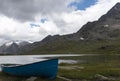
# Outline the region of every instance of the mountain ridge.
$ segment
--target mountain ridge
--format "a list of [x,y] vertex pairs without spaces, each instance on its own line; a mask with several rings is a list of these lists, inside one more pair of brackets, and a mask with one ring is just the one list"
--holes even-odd
[[23,45],[31,44],[29,42],[25,41],[11,41],[6,43],[5,43],[1,46],[0,47],[0,53],[9,54],[17,54],[21,47],[25,46]]
[[[120,36],[120,32],[119,34],[120,28],[120,23],[119,25],[120,19],[120,3],[117,3],[116,5],[111,8],[113,9],[111,9],[104,15],[99,18],[98,21],[90,22],[89,22],[82,27],[77,33],[81,36],[82,36],[90,40],[91,39],[95,39],[93,38],[100,39],[119,39]],[[119,36],[117,36],[118,34]]]

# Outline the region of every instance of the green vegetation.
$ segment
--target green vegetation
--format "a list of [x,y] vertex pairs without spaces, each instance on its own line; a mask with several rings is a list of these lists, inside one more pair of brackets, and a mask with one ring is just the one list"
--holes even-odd
[[48,43],[42,46],[40,46],[28,52],[24,53],[25,54],[69,54],[67,53],[76,54],[119,54],[120,52],[120,44],[119,40],[98,40],[94,41],[96,40],[89,41],[85,40],[86,41],[72,41],[58,40],[60,41],[56,41]]
[[[58,76],[63,77],[67,79],[69,79],[73,81],[120,81],[120,62],[119,64],[120,58],[119,60],[120,55],[97,55],[95,56],[84,56],[80,57],[82,56],[72,57],[65,57],[62,59],[74,59],[78,60],[78,63],[73,64],[63,63],[59,64],[59,67]],[[7,75],[1,72],[0,75],[0,81],[26,81],[27,78],[19,77],[18,77]],[[52,80],[43,79],[39,77],[36,77],[38,78],[34,81],[67,81],[63,79],[62,79],[58,77],[56,79]]]
[[22,77],[11,76],[2,72],[0,72],[0,81],[25,81],[26,78]]
[[[84,62],[80,63],[82,62],[80,62],[76,64],[59,64],[61,65],[59,66],[64,68],[60,68],[59,73],[59,75],[66,77],[73,80],[74,81],[85,81],[83,80],[88,81],[104,81],[103,79],[105,78],[108,80],[104,80],[107,81],[118,81],[120,80],[119,76],[120,78],[120,70],[119,66],[120,68],[119,60],[120,62],[119,55],[114,56],[114,55],[107,56],[105,55],[101,55],[99,56],[93,56],[77,57],[77,59],[81,59],[83,60],[84,58]],[[63,67],[71,67],[71,69],[67,69]],[[100,80],[101,78],[102,80]]]

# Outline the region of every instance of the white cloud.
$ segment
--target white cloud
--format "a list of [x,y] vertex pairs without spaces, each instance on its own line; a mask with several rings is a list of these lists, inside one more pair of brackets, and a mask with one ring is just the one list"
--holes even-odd
[[120,0],[99,0],[96,4],[91,6],[88,8],[85,9],[87,10],[80,10],[69,12],[71,13],[65,12],[61,14],[57,14],[57,17],[55,13],[55,19],[52,15],[51,19],[53,19],[53,20],[57,26],[61,31],[60,34],[64,34],[73,33],[79,30],[82,26],[83,25],[89,21],[91,22],[94,21],[98,20],[102,15],[107,13],[109,9],[110,10],[117,2],[120,2]]
[[71,9],[67,7],[68,4],[76,0],[0,0],[0,15],[4,15],[10,18],[13,18],[23,22],[27,21],[34,20],[34,18],[37,14],[48,15],[54,13],[54,12],[59,13],[66,11],[71,11]]
[[[74,0],[66,0],[65,4],[64,1],[65,0],[60,1],[60,4],[62,4],[62,6],[57,3],[58,0],[55,3],[53,2],[56,0],[51,0],[50,2],[54,5],[55,5],[54,7],[57,7],[53,10],[52,11],[53,7],[51,7],[50,9],[50,4],[44,9],[46,9],[45,12],[48,13],[48,14],[43,14],[43,12],[42,11],[34,17],[35,21],[32,21],[20,22],[13,17],[14,18],[7,16],[0,16],[0,44],[1,44],[7,41],[14,40],[24,40],[28,41],[29,40],[34,41],[38,41],[42,39],[46,36],[50,34],[52,35],[57,34],[66,34],[75,32],[79,30],[82,26],[83,25],[89,21],[93,21],[97,20],[100,16],[104,14],[118,2],[120,2],[120,0],[98,0],[98,2],[94,5],[91,6],[85,10],[79,10],[75,11],[75,7],[73,8],[68,9],[67,6],[69,4],[73,1],[76,1]],[[30,24],[33,23],[40,25],[40,27],[31,27]],[[44,22],[46,23],[41,23],[39,19],[45,18],[48,20]],[[49,0],[44,1],[38,0],[44,3],[43,4],[49,3],[49,1]],[[51,13],[49,14],[50,13],[48,12],[53,12]],[[40,6],[43,7],[45,6]],[[63,7],[63,11],[62,9]],[[59,8],[60,7],[62,8]],[[56,9],[57,8],[59,9]],[[65,8],[67,9],[64,9]],[[47,11],[48,10],[50,11]],[[24,18],[23,19],[24,21]]]

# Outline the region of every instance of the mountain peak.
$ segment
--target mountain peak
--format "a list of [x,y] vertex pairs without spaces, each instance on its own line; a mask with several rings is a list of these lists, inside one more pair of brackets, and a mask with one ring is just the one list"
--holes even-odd
[[108,20],[111,19],[119,20],[120,18],[120,3],[118,3],[110,9],[107,13],[108,14],[103,15],[99,20],[100,21],[106,21],[108,18]]
[[16,44],[20,46],[21,46],[31,43],[27,41],[12,41],[8,42],[4,43],[6,44],[2,44],[8,47],[12,45],[12,44]]
[[8,42],[3,45],[8,46],[9,46],[13,44],[15,42],[12,41],[10,42]]
[[120,6],[120,2],[119,2],[113,7],[118,7],[119,9]]
[[117,3],[116,5],[112,7],[108,13],[119,12],[120,12],[120,3]]

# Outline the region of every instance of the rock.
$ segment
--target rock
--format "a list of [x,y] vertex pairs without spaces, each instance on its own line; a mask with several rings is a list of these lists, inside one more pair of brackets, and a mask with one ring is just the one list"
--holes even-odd
[[98,81],[109,81],[109,78],[99,74],[97,74],[93,77]]
[[27,81],[34,81],[38,78],[36,77],[31,77],[26,80]]

